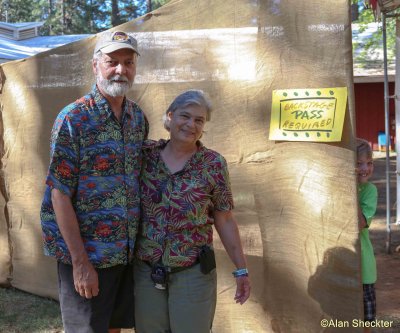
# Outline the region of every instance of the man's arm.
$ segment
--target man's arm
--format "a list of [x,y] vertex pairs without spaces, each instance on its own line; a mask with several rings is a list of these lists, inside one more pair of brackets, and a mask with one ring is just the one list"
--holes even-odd
[[[238,227],[236,221],[233,216],[231,211],[214,211],[215,227],[226,250],[233,263],[234,263],[237,269],[246,268],[246,261],[242,247]],[[235,277],[237,286],[236,293],[234,298],[237,303],[243,304],[250,297],[250,282],[248,276]]]
[[98,295],[99,292],[98,277],[97,273],[90,261],[87,254],[82,240],[76,215],[70,198],[57,189],[52,189],[51,197],[56,217],[56,220],[63,238],[67,246],[72,258],[73,274],[75,289],[82,297],[91,298]]

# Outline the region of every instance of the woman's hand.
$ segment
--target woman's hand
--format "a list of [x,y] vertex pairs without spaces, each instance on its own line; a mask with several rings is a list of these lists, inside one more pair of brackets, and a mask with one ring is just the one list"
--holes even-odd
[[237,286],[236,293],[234,299],[236,303],[240,303],[241,305],[246,302],[250,295],[250,288],[251,290],[250,281],[248,277],[249,276],[240,276],[236,278],[236,282]]
[[[231,211],[215,211],[214,213],[215,227],[226,250],[230,258],[237,268],[243,268],[247,267],[246,263],[246,259],[244,255],[241,242],[237,223]],[[250,282],[248,276],[243,275],[235,277],[237,286],[236,293],[234,298],[237,303],[243,304],[249,298],[250,292]]]

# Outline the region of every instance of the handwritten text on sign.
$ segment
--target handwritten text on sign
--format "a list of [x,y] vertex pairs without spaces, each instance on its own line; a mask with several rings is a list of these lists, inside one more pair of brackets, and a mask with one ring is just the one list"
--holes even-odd
[[274,90],[273,93],[270,133],[270,140],[276,140],[311,141],[340,141],[341,139],[347,99],[347,88],[341,88],[301,89]]

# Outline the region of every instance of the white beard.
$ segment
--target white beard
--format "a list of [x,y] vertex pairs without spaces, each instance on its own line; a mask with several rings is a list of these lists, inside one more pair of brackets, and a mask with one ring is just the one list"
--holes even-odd
[[[129,82],[129,80],[123,75],[115,75],[109,79],[105,79],[102,75],[100,71],[99,70],[97,77],[97,83],[104,93],[108,95],[113,97],[124,96],[129,90],[132,86],[133,82]],[[119,82],[115,82],[116,80],[120,81],[124,81],[123,83]]]

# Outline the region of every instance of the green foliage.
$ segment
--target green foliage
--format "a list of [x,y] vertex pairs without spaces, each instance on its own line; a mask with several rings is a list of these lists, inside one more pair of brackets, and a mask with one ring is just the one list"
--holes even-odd
[[[381,24],[376,32],[372,33],[371,37],[367,40],[363,40],[362,50],[355,59],[362,63],[367,64],[369,60],[376,58],[379,53],[382,52],[383,47],[382,26]],[[396,31],[396,20],[393,18],[386,18],[386,31],[387,53],[388,59],[394,59],[395,55]],[[369,23],[376,22],[377,19],[374,15],[372,9],[364,7],[364,8],[359,14],[358,20],[353,23],[359,23],[359,31],[360,33],[364,32],[367,28]],[[359,48],[361,46],[356,43],[353,43],[353,52],[357,47]],[[395,12],[390,14],[396,14]]]
[[152,0],[152,10],[154,10],[160,7],[169,2],[169,0]]
[[150,3],[153,10],[170,1],[168,0],[0,0],[0,21],[12,23],[23,22],[45,22],[43,27],[40,32],[43,35],[78,34],[87,34],[99,32],[129,21],[146,13]]
[[142,8],[137,2],[129,0],[112,0],[111,13],[111,22],[112,26],[116,26],[120,24],[124,23],[139,16],[146,11],[146,7],[143,5],[144,1],[142,1]]
[[17,22],[27,22],[38,21],[43,20],[45,14],[44,12],[47,0],[39,0],[35,1],[29,0],[0,0],[0,21]]

